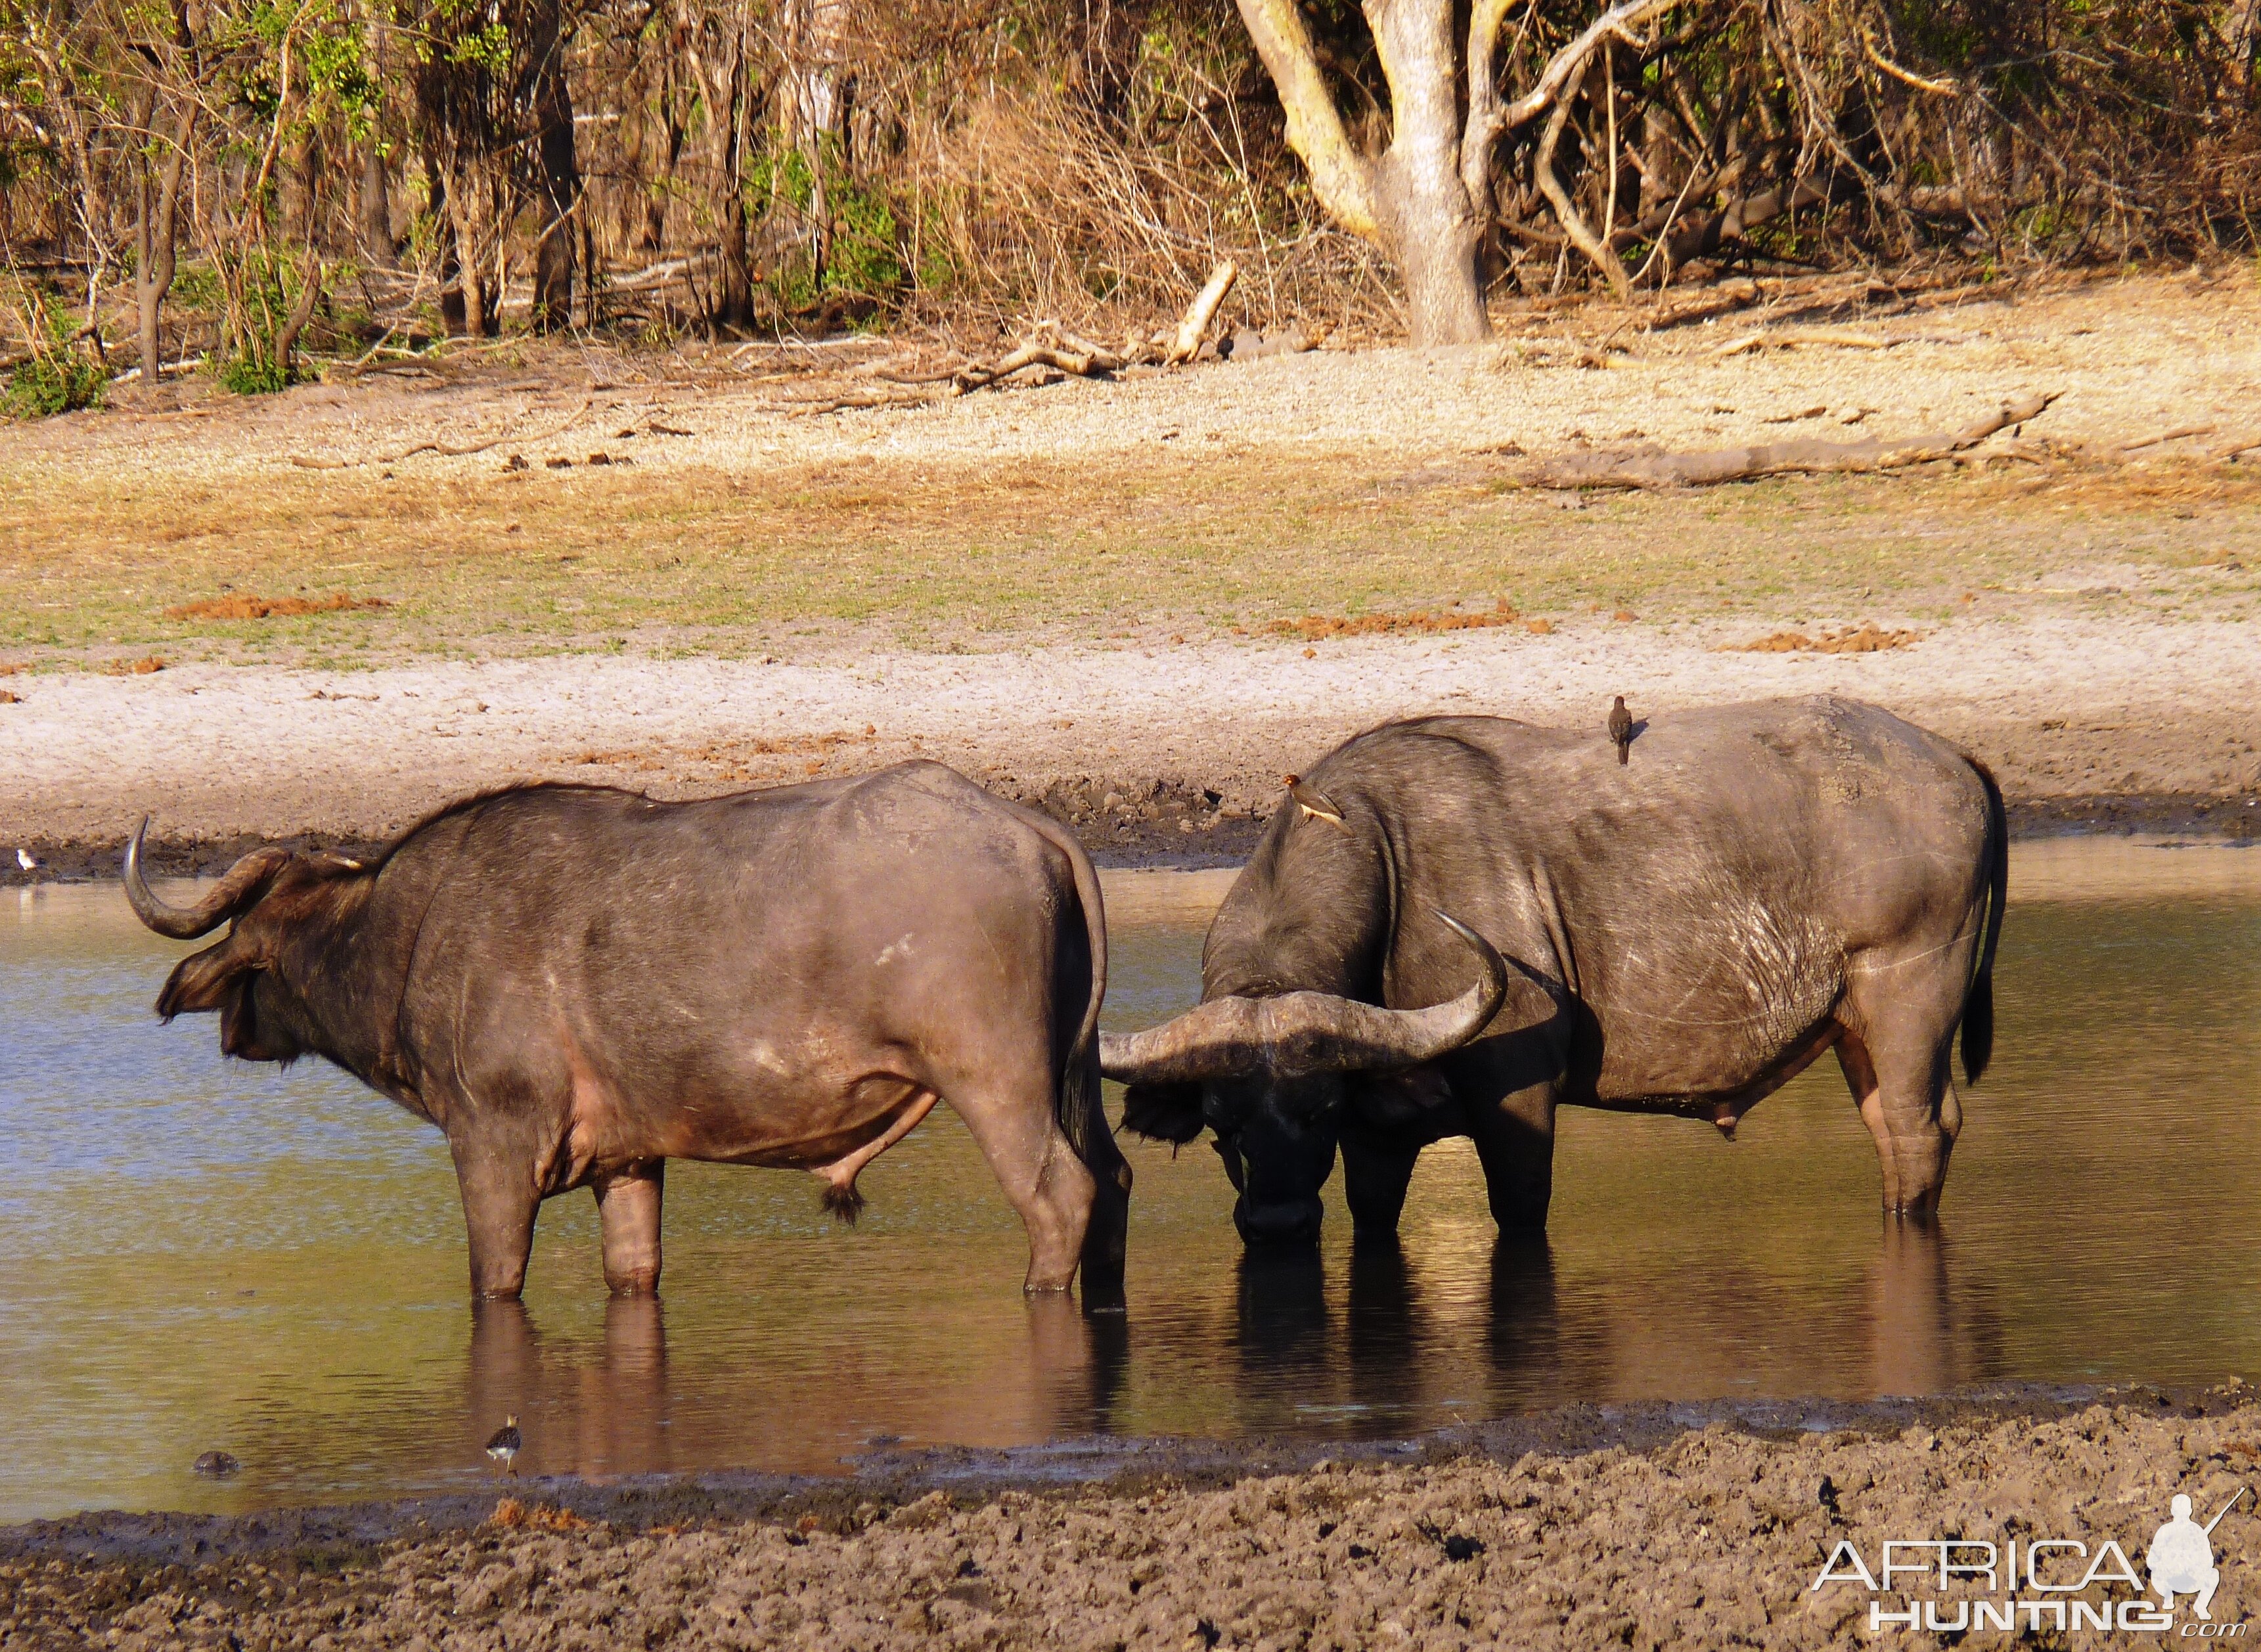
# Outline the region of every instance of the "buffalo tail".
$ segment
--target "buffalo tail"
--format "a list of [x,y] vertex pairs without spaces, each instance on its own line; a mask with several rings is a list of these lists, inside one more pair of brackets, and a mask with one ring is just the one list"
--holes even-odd
[[1103,902],[1097,877],[1087,853],[1073,833],[1039,811],[1024,810],[1033,827],[1068,858],[1087,930],[1091,970],[1089,991],[1077,1031],[1066,1053],[1057,1099],[1057,1118],[1074,1153],[1095,1175],[1106,1175],[1119,1159],[1102,1108],[1098,1054],[1099,1022],[1108,973],[1108,951]]
[[1998,781],[1985,764],[1964,754],[1985,791],[1988,813],[1987,919],[1971,981],[1966,994],[1961,1031],[1961,1053],[1966,1081],[1976,1085],[1991,1060],[1994,1034],[1993,966],[2006,908],[2008,872],[2008,841],[2006,808]]

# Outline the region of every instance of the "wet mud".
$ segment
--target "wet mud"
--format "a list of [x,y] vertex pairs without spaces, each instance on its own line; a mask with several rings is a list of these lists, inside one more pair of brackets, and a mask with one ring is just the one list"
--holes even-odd
[[[1011,1452],[879,1454],[838,1481],[757,1476],[509,1483],[493,1495],[222,1518],[94,1513],[0,1532],[0,1646],[234,1647],[1416,1648],[1816,1648],[1868,1639],[1871,1598],[1893,1612],[1940,1596],[1927,1584],[1874,1598],[1856,1579],[1812,1586],[1845,1541],[1875,1570],[1884,1541],[2062,1540],[2100,1557],[2108,1539],[2135,1570],[2178,1493],[2210,1515],[2253,1479],[2261,1443],[2261,1395],[2241,1383],[2204,1391],[2006,1390],[1928,1401],[1585,1407],[1356,1447],[1097,1440]],[[2243,1625],[2261,1600],[2261,1524],[2248,1494],[2213,1535],[2221,1577],[2212,1621]],[[2104,1569],[2084,1589],[2016,1598],[2119,1604],[2135,1597]],[[2041,1644],[2104,1644],[2092,1629],[2057,1633],[2052,1608],[2035,1619]],[[2009,1645],[2009,1634],[1901,1635],[1912,1644]],[[1959,1584],[1941,1600],[1944,1619],[1983,1591]]]

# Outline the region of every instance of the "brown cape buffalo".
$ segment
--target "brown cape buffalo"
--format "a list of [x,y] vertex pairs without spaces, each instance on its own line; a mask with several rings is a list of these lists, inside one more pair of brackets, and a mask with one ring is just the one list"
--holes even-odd
[[599,1202],[606,1277],[616,1292],[657,1288],[664,1161],[676,1157],[813,1170],[826,1180],[826,1204],[852,1219],[857,1173],[943,1099],[963,1118],[1028,1228],[1030,1290],[1066,1289],[1081,1261],[1087,1299],[1119,1289],[1130,1175],[1100,1112],[1095,1031],[1107,972],[1102,904],[1092,866],[1073,836],[936,764],[914,762],[868,775],[674,804],[609,788],[535,785],[468,799],[412,827],[370,863],[268,847],[245,857],[191,909],[165,905],[146,886],[139,830],[126,858],[126,887],[137,916],[158,933],[190,939],[232,920],[226,939],[180,962],[157,1000],[159,1015],[219,1010],[223,1051],[252,1060],[322,1055],[446,1132],[459,1178],[476,1294],[510,1297],[520,1291],[542,1200],[586,1185]]
[[[1893,1210],[1927,1211],[1938,1200],[1963,1112],[1948,1067],[1958,1024],[1967,1079],[1977,1081],[1992,1048],[1992,971],[2006,888],[2006,834],[2000,794],[1987,770],[1936,737],[1874,707],[1830,697],[1691,711],[1633,730],[1629,766],[1607,736],[1480,717],[1437,717],[1387,725],[1350,740],[1299,780],[1209,930],[1201,1006],[1157,1029],[1101,1040],[1103,1071],[1130,1084],[1123,1119],[1134,1132],[1183,1142],[1209,1126],[1239,1196],[1234,1216],[1245,1239],[1309,1239],[1339,1146],[1348,1206],[1360,1232],[1394,1232],[1418,1152],[1440,1137],[1473,1137],[1503,1231],[1542,1229],[1550,1197],[1555,1110],[1563,1103],[1709,1118],[1729,1135],[1742,1113],[1833,1046],[1882,1160],[1884,1203]],[[1492,947],[1509,963],[1504,995],[1488,990]]]

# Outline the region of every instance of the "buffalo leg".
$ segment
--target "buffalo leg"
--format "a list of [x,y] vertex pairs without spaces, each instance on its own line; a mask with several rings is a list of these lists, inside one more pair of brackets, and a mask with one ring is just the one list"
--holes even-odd
[[662,1264],[661,1228],[664,1159],[648,1161],[595,1180],[592,1186],[599,1211],[605,1279],[613,1294],[623,1296],[656,1294]]
[[1075,1123],[1080,1160],[1095,1182],[1095,1194],[1080,1256],[1086,1306],[1120,1307],[1126,1261],[1129,1206],[1133,1178],[1131,1167],[1116,1146],[1099,1102],[1100,1090],[1095,1051],[1092,1053],[1087,1102]]
[[1340,1150],[1346,1198],[1358,1239],[1375,1239],[1395,1237],[1419,1152],[1418,1146],[1383,1145],[1345,1134]]
[[1938,1205],[1952,1148],[1962,1121],[1960,1102],[1946,1073],[1947,1048],[1906,1049],[1886,1043],[1877,1048],[1848,1030],[1836,1046],[1849,1089],[1879,1153],[1884,1208],[1896,1213],[1928,1214]]
[[1028,1232],[1031,1255],[1023,1289],[1030,1292],[1068,1289],[1073,1282],[1097,1196],[1096,1182],[1056,1122],[1048,1076],[1038,1073],[1034,1082],[961,1100],[947,1096],[967,1126]]
[[1552,1087],[1540,1086],[1510,1095],[1493,1106],[1470,1108],[1469,1130],[1485,1176],[1489,1210],[1503,1235],[1543,1234],[1550,1206],[1555,1108]]
[[528,1263],[541,1196],[529,1163],[515,1153],[485,1147],[480,1143],[452,1143],[466,1225],[471,1288],[476,1298],[513,1300],[520,1295]]

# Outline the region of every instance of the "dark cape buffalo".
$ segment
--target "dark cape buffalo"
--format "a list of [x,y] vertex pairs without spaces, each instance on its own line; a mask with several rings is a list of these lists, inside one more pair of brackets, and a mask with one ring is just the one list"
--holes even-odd
[[1347,1203],[1360,1233],[1394,1232],[1419,1149],[1451,1134],[1472,1137],[1502,1231],[1543,1229],[1550,1197],[1555,1110],[1563,1103],[1708,1118],[1730,1136],[1743,1112],[1833,1047],[1880,1156],[1885,1206],[1920,1213],[1936,1204],[1962,1117],[1949,1055],[1959,1024],[1966,1079],[1977,1081],[1992,1043],[1992,972],[2006,886],[2006,833],[2000,793],[1985,768],[1929,733],[1858,701],[1811,698],[1687,712],[1633,731],[1626,765],[1598,718],[1590,734],[1468,715],[1399,722],[1353,737],[1296,783],[1208,931],[1202,1005],[1159,1028],[1102,1039],[1102,1071],[1130,1084],[1123,1121],[1134,1132],[1183,1142],[1209,1126],[1239,1196],[1234,1216],[1245,1239],[1310,1239],[1318,1231],[1321,1189],[1340,1149]]
[[541,1201],[587,1185],[599,1205],[606,1279],[615,1291],[651,1291],[659,1279],[663,1169],[671,1157],[807,1169],[826,1179],[825,1203],[852,1220],[859,1169],[945,1100],[972,1132],[1030,1233],[1030,1290],[1066,1289],[1081,1261],[1087,1298],[1119,1290],[1130,1175],[1100,1111],[1095,1031],[1107,973],[1102,903],[1091,864],[1073,837],[1046,818],[995,798],[943,765],[914,762],[868,775],[674,804],[599,786],[530,786],[456,803],[406,831],[370,863],[268,847],[244,857],[193,909],[166,905],[147,887],[139,831],[126,859],[126,891],[145,925],[187,939],[233,920],[226,939],[180,962],[156,1002],[161,1016],[218,1009],[224,1052],[263,1061],[319,1053],[446,1132],[460,1182],[475,1293],[511,1297],[521,1289]]

